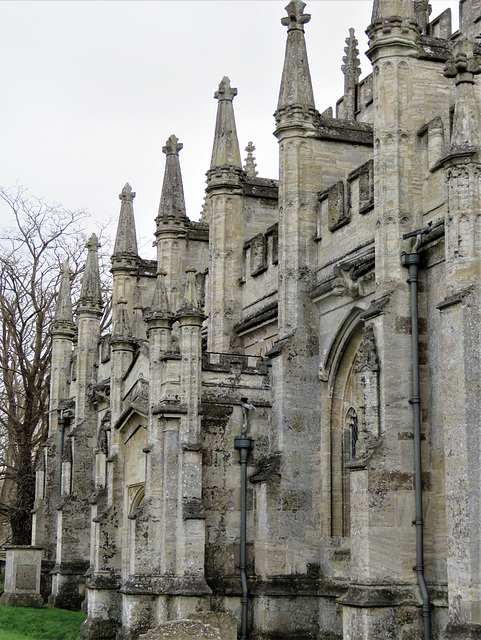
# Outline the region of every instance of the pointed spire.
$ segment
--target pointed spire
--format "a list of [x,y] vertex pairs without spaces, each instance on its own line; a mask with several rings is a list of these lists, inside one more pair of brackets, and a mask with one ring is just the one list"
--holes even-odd
[[146,330],[145,323],[143,317],[143,309],[141,289],[140,288],[138,280],[134,285],[133,294],[133,309],[132,330],[134,337],[142,340],[146,339]]
[[444,75],[455,79],[456,89],[455,109],[454,114],[451,141],[451,153],[475,151],[481,149],[481,116],[476,97],[474,76],[481,72],[481,66],[479,57],[474,55],[474,44],[464,36],[456,40],[454,56],[446,63]]
[[200,308],[200,304],[197,291],[197,288],[195,280],[196,269],[192,266],[186,269],[187,276],[184,294],[184,308],[195,309]]
[[81,292],[79,302],[79,311],[84,309],[91,310],[101,313],[103,305],[101,296],[99,271],[98,254],[99,243],[95,234],[92,234],[86,245],[88,250],[85,268],[82,280]]
[[62,264],[61,271],[61,275],[60,286],[57,301],[55,316],[54,320],[55,324],[60,323],[66,323],[73,324],[73,320],[71,296],[70,269],[67,260]]
[[256,148],[250,140],[245,150],[247,153],[247,157],[245,160],[245,165],[244,169],[248,177],[254,177],[258,175],[258,171],[256,171],[256,166],[255,159],[253,155],[253,152]]
[[278,110],[288,106],[299,105],[306,107],[315,107],[311,80],[308,63],[304,32],[304,24],[310,21],[311,15],[303,13],[306,4],[300,0],[291,0],[285,9],[289,15],[281,20],[282,24],[288,27],[288,34],[285,54],[285,58],[278,104]]
[[178,139],[173,133],[168,139],[162,150],[166,157],[166,161],[164,177],[161,196],[158,213],[158,221],[163,218],[167,218],[186,219],[186,211],[183,186],[179,158],[179,152],[183,148],[183,144],[178,142]]
[[371,23],[373,23],[377,20],[387,19],[395,16],[404,19],[409,18],[407,19],[415,20],[414,4],[413,0],[374,0]]
[[226,165],[241,169],[241,161],[240,152],[236,129],[233,106],[233,100],[237,93],[237,88],[231,88],[229,77],[224,76],[214,97],[218,100],[218,106],[213,149],[210,169]]
[[429,0],[415,0],[414,4],[414,8],[416,20],[420,29],[422,33],[426,34],[429,22],[429,18],[432,12],[432,8]]
[[184,291],[183,302],[181,307],[177,312],[176,316],[178,320],[185,322],[187,318],[194,319],[194,324],[199,326],[206,317],[202,309],[198,293],[196,282],[196,269],[192,266],[186,269],[186,281]]
[[138,254],[135,224],[133,209],[133,200],[136,194],[127,182],[118,198],[121,200],[121,206],[113,255],[116,256],[127,254],[137,256]]
[[345,119],[350,120],[355,120],[356,104],[356,89],[361,71],[359,58],[358,41],[355,36],[354,28],[350,28],[349,32],[349,36],[345,41],[347,46],[344,49],[346,55],[343,58],[343,63],[342,70],[345,76],[344,91]]
[[130,320],[128,316],[127,308],[127,304],[126,299],[122,298],[118,300],[117,318],[113,326],[112,339],[120,338],[124,338],[133,339],[132,330]]
[[166,315],[170,315],[170,307],[166,288],[165,284],[165,280],[166,272],[162,270],[157,270],[157,276],[156,287],[154,293],[153,299],[152,301],[151,312]]

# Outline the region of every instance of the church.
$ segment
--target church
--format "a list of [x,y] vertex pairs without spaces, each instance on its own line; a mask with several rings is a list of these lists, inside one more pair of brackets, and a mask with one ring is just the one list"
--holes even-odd
[[243,163],[236,131],[234,99],[238,91],[225,76],[214,93],[218,109],[202,218],[196,222],[186,217],[179,138],[171,134],[164,145],[165,173],[158,212],[152,224],[158,260],[145,260],[138,254],[132,186],[123,187],[112,265],[113,282],[111,331],[99,331],[104,305],[100,292],[97,237],[91,235],[79,301],[72,305],[68,265],[64,265],[51,337],[53,345],[48,442],[37,473],[32,545],[43,548],[43,570],[49,605],[87,611],[81,635],[87,640],[135,640],[175,621],[203,619],[210,613],[235,619],[241,640],[392,640],[481,638],[481,92],[481,0],[460,0],[460,29],[452,34],[450,9],[432,19],[429,0],[375,0],[368,32],[372,73],[360,81],[358,42],[349,27],[343,61],[344,93],[335,107],[320,114],[315,105],[306,48],[310,17],[302,0],[291,0],[281,21],[288,37],[273,130],[279,144],[279,180],[259,177],[251,143]]

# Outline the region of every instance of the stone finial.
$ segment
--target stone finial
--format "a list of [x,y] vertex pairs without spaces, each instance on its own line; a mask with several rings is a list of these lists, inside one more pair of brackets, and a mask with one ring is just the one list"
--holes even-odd
[[309,107],[314,108],[314,99],[308,63],[304,34],[304,26],[310,19],[310,15],[302,13],[306,4],[300,0],[292,0],[286,7],[288,17],[281,19],[282,24],[288,27],[288,34],[283,71],[277,109],[280,110],[286,107],[293,106]]
[[120,256],[124,255],[137,256],[138,252],[136,234],[135,223],[133,211],[133,200],[136,194],[127,182],[119,195],[121,203],[117,233],[114,247],[113,256]]
[[132,326],[133,335],[137,338],[142,340],[146,338],[146,334],[145,325],[143,317],[143,312],[142,293],[138,280],[135,284],[133,289],[132,304],[133,311]]
[[136,193],[132,191],[132,189],[129,183],[126,183],[122,190],[121,194],[119,194],[119,199],[123,202],[132,202],[136,195]]
[[467,83],[474,84],[474,75],[479,74],[481,70],[480,57],[474,54],[474,44],[465,35],[456,40],[453,57],[446,62],[444,73],[445,77],[456,78],[456,84]]
[[250,140],[245,150],[247,153],[247,157],[245,160],[245,165],[244,169],[248,177],[254,177],[258,175],[256,168],[255,157],[253,156],[253,152],[256,148]]
[[167,155],[176,155],[178,156],[183,147],[183,144],[178,142],[178,138],[173,134],[167,140],[165,145],[162,149],[163,153]]
[[350,28],[349,32],[349,36],[345,41],[347,46],[344,48],[345,54],[343,58],[343,64],[341,68],[345,76],[344,88],[345,118],[349,120],[355,120],[356,104],[356,89],[361,71],[359,58],[358,41],[355,36],[354,28]]
[[345,41],[347,46],[343,49],[346,55],[343,58],[343,63],[342,70],[345,75],[353,74],[357,83],[359,76],[361,72],[360,68],[359,51],[357,47],[358,45],[358,41],[356,37],[354,28],[349,28],[349,35]]
[[62,264],[61,271],[61,275],[60,284],[54,320],[55,323],[66,323],[73,324],[73,320],[71,296],[70,269],[67,260]]
[[281,19],[283,25],[288,27],[288,31],[295,30],[299,30],[304,31],[303,25],[309,22],[311,18],[311,14],[304,14],[304,9],[307,5],[301,0],[292,0],[285,8],[288,14],[288,16]]
[[241,160],[233,107],[233,100],[237,93],[237,89],[230,86],[230,81],[228,77],[224,76],[214,96],[218,101],[218,108],[215,129],[214,142],[210,168],[213,169],[225,165],[231,166],[241,169]]
[[166,272],[162,270],[157,270],[157,277],[156,286],[152,302],[151,311],[155,313],[160,313],[166,315],[170,314],[170,307],[166,288],[165,284],[165,280]]
[[195,279],[196,269],[192,266],[186,269],[186,275],[187,275],[185,288],[184,295],[184,307],[195,309],[201,308],[200,306]]
[[237,88],[232,88],[230,85],[230,79],[226,76],[224,76],[221,81],[219,85],[218,89],[214,94],[214,98],[220,101],[225,100],[232,102],[234,98],[238,92]]
[[481,148],[481,118],[474,87],[475,81],[475,76],[481,72],[481,58],[474,54],[474,45],[467,37],[462,37],[456,42],[453,57],[446,63],[444,72],[445,76],[455,79],[456,89],[455,105],[451,141],[451,152],[473,151]]
[[178,219],[186,221],[186,210],[182,178],[179,159],[179,152],[183,147],[182,143],[178,143],[178,138],[172,134],[168,139],[162,150],[166,155],[166,161],[164,177],[160,202],[159,206],[157,222],[170,218]]
[[99,243],[96,235],[92,233],[86,245],[88,250],[85,268],[82,280],[81,292],[79,300],[79,310],[92,310],[100,313],[103,306],[101,295],[99,270],[98,253]]
[[121,298],[118,302],[117,318],[114,324],[112,334],[114,339],[119,337],[126,338],[132,338],[132,330],[127,310],[127,303],[125,299]]
[[393,17],[398,17],[404,19],[408,18],[414,21],[415,19],[414,4],[413,0],[374,0],[371,23],[373,23],[377,20],[386,19]]
[[414,5],[415,17],[419,27],[422,33],[426,33],[429,22],[429,18],[432,12],[432,8],[429,0],[415,0]]

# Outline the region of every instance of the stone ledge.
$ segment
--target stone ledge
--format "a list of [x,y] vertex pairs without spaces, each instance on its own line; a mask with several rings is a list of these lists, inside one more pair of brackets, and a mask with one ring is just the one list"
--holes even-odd
[[321,121],[317,129],[318,137],[322,140],[330,140],[338,142],[356,143],[362,145],[373,146],[373,126],[367,123],[353,122],[321,117]]
[[[347,590],[348,586],[345,582],[327,579],[320,577],[300,576],[274,576],[267,578],[248,577],[249,592],[252,597],[262,597],[266,596],[282,598],[303,597],[313,598],[324,597],[336,599],[344,595]],[[242,589],[239,577],[232,576],[223,578],[207,578],[207,582],[216,596],[220,595],[238,597],[242,596]]]
[[275,302],[268,305],[262,309],[234,326],[234,332],[239,335],[267,321],[276,319],[278,315],[278,303]]
[[445,633],[443,637],[444,640],[481,640],[481,625],[475,625],[461,624],[457,625],[450,623],[446,629]]
[[442,311],[449,307],[453,306],[460,303],[464,302],[465,298],[470,295],[473,291],[473,286],[469,286],[453,295],[446,298],[439,303],[436,307],[439,311]]
[[196,596],[211,595],[212,591],[207,584],[203,576],[188,576],[184,577],[170,576],[133,576],[126,581],[120,590],[120,593],[132,595],[140,594],[145,595],[167,595]]
[[121,583],[120,576],[114,573],[110,574],[97,574],[93,573],[90,578],[87,579],[86,585],[88,589],[97,590],[119,590]]
[[84,575],[88,570],[90,565],[88,561],[78,561],[76,562],[68,562],[56,564],[50,572],[53,576],[55,574],[66,575]]
[[419,601],[417,595],[417,585],[371,585],[351,584],[348,589],[347,593],[337,601],[343,606],[369,608],[381,608],[399,606],[404,605],[419,606]]

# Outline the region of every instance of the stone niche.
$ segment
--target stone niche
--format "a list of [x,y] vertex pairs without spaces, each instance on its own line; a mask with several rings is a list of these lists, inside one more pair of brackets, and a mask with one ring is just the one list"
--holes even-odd
[[8,606],[39,607],[43,607],[43,600],[40,594],[41,564],[43,548],[25,545],[26,546],[10,546],[6,547],[6,556],[5,579],[4,593],[0,599],[0,604]]

